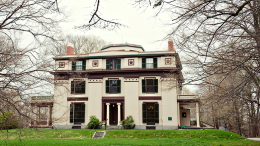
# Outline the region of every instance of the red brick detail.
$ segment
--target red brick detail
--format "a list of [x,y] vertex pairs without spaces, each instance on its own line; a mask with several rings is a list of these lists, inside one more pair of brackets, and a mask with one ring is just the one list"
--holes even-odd
[[174,45],[173,47],[173,42],[174,41],[170,40],[168,42],[168,51],[174,51],[175,53]]
[[73,55],[74,53],[74,48],[70,46],[67,46],[67,55]]

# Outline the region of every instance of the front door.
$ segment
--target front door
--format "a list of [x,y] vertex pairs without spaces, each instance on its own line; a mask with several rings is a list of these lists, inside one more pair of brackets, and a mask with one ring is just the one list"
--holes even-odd
[[109,123],[110,121],[110,125],[117,125],[118,123],[118,107],[117,106],[119,105],[115,104],[110,104],[110,116],[109,121],[110,119]]

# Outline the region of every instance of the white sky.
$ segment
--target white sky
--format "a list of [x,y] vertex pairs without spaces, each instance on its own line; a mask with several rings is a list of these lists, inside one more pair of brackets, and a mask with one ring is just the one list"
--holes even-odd
[[129,0],[101,0],[101,6],[99,9],[102,16],[106,19],[118,19],[118,22],[128,26],[128,28],[121,27],[121,28],[115,31],[111,31],[99,29],[93,29],[89,31],[76,30],[72,27],[81,25],[89,20],[91,12],[93,12],[93,8],[95,0],[80,0],[74,1],[68,0],[64,0],[59,4],[62,6],[66,6],[66,8],[69,13],[69,20],[65,23],[62,24],[63,32],[66,34],[93,34],[99,36],[106,41],[110,42],[114,44],[123,43],[130,43],[135,44],[142,45],[146,51],[163,50],[167,49],[167,40],[163,41],[155,42],[162,39],[167,35],[167,32],[172,28],[166,27],[162,24],[161,20],[165,19],[168,16],[164,15],[163,17],[153,17],[156,11],[157,10],[150,7],[144,11],[144,9],[135,8]]
[[[75,26],[79,26],[83,24],[87,24],[94,9],[94,4],[95,0],[62,0],[59,5],[61,7],[66,7],[66,11],[69,17],[68,21],[61,24],[64,34],[81,35],[88,35],[92,34],[98,36],[102,39],[113,44],[124,43],[128,43],[141,45],[147,51],[151,51],[168,50],[168,40],[160,41],[171,31],[173,26],[168,26],[163,24],[171,21],[170,17],[165,13],[163,13],[156,17],[154,17],[158,9],[154,9],[151,7],[146,8],[148,9],[135,7],[132,2],[131,4],[131,0],[101,0],[99,11],[100,11],[100,16],[107,20],[115,19],[119,22],[123,24],[128,26],[128,28],[121,27],[115,31],[110,31],[102,29],[93,29],[89,31],[78,30],[74,29]],[[195,92],[198,88],[195,86],[186,86],[191,92]],[[178,48],[174,47],[176,48],[178,53]]]

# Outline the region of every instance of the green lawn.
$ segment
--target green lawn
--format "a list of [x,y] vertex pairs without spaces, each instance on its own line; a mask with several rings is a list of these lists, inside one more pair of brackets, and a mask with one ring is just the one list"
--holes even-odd
[[8,136],[8,140],[6,140],[8,134],[4,130],[0,132],[0,145],[60,145],[244,145],[260,145],[260,142],[254,141],[250,141],[245,138],[234,133],[218,130],[153,130],[119,130],[107,131],[105,138],[101,139],[91,139],[91,131],[93,135],[93,130],[85,129],[61,129],[57,130],[51,129],[23,129],[21,130],[10,130]]

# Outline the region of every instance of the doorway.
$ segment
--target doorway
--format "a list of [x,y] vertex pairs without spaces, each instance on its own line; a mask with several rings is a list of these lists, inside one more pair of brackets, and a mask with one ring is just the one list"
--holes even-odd
[[109,110],[110,114],[109,121],[110,125],[117,125],[118,123],[118,105],[116,103],[112,103],[111,105],[110,103],[110,112]]

